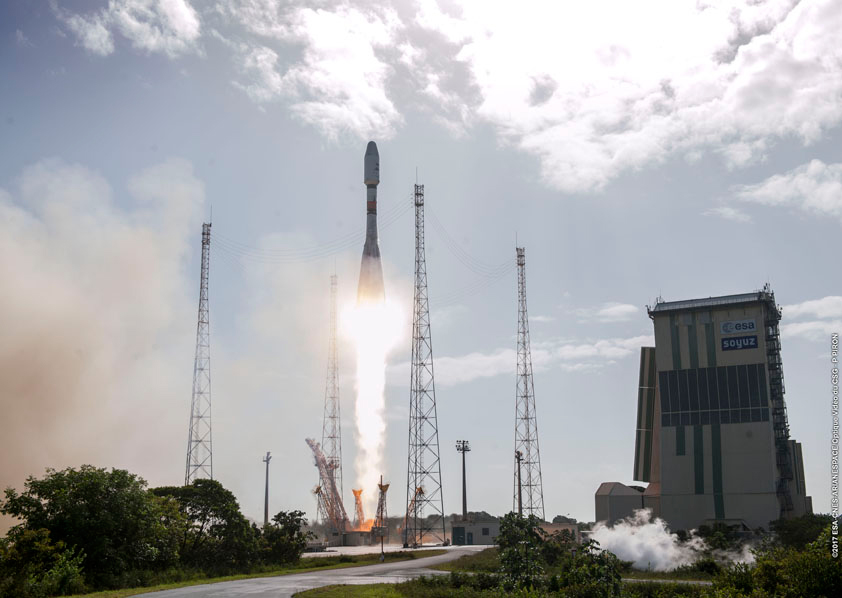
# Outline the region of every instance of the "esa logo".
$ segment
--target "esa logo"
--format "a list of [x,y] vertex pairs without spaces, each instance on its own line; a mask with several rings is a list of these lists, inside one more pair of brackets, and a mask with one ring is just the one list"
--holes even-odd
[[757,336],[744,336],[740,337],[721,338],[721,347],[722,351],[744,349],[753,349],[758,347],[758,341]]
[[720,328],[721,334],[733,334],[751,332],[757,332],[756,324],[754,319],[746,319],[748,320],[730,321],[721,322]]

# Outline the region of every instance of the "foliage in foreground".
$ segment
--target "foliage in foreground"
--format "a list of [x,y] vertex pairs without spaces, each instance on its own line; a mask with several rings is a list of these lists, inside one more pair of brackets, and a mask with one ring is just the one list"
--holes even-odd
[[510,513],[502,519],[498,539],[503,589],[508,590],[546,590],[596,598],[607,598],[619,596],[621,585],[621,563],[613,553],[599,549],[597,541],[589,540],[579,544],[567,530],[548,535],[540,527],[540,520],[532,515],[524,518],[514,513]]
[[714,587],[724,596],[762,598],[774,596],[784,598],[821,597],[829,598],[842,595],[842,559],[831,557],[831,527],[827,526],[817,539],[809,544],[802,551],[790,547],[770,546],[756,553],[756,563],[752,566],[737,563],[725,570],[714,582]]
[[0,512],[21,520],[0,543],[0,598],[11,596],[22,598],[63,595],[88,589],[109,589],[147,585],[162,579],[245,573],[297,562],[306,546],[308,533],[301,529],[307,524],[301,511],[279,512],[262,530],[245,519],[233,494],[216,481],[201,479],[188,486],[147,489],[145,480],[124,470],[108,470],[85,465],[78,469],[48,470],[44,478],[29,477],[21,494],[9,487],[0,503]]
[[[714,587],[672,583],[620,583],[620,575],[629,564],[620,562],[609,551],[603,551],[594,543],[576,544],[573,537],[562,532],[551,536],[541,533],[536,518],[520,518],[513,514],[503,519],[499,552],[500,572],[499,576],[479,574],[469,577],[453,574],[447,582],[450,588],[466,596],[496,596],[498,587],[504,591],[516,589],[535,596],[613,597],[620,596],[692,596],[770,598],[842,597],[842,559],[833,559],[830,550],[830,525],[816,539],[815,522],[825,520],[825,516],[811,516],[785,525],[788,536],[781,537],[782,526],[777,526],[778,535],[754,551],[757,563],[722,565],[709,556],[657,577],[665,579],[690,579],[705,578],[714,580]],[[487,550],[461,559],[453,564],[452,570],[489,571],[497,556],[496,550]],[[714,527],[708,531],[720,549],[734,548],[734,539],[727,530]],[[803,538],[815,538],[802,549],[795,548]],[[405,586],[402,595],[415,596],[412,586]],[[443,579],[425,582],[436,588],[445,583]]]

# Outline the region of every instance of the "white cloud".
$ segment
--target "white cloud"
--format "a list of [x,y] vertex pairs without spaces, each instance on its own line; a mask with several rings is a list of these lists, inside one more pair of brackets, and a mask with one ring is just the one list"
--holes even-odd
[[826,164],[820,160],[815,159],[783,174],[775,175],[757,184],[739,186],[732,189],[737,200],[771,206],[791,206],[813,214],[842,217],[842,163]]
[[530,316],[529,319],[530,322],[544,323],[551,322],[555,321],[556,317],[545,315],[537,315],[535,316]]
[[65,15],[60,17],[69,30],[76,36],[78,44],[90,52],[97,55],[106,56],[114,52],[114,43],[112,35],[101,15],[97,14],[87,18],[77,15]]
[[253,75],[247,83],[234,83],[242,89],[256,102],[268,102],[283,94],[284,85],[283,79],[277,70],[278,54],[270,48],[263,46],[254,46],[244,50],[242,57],[242,66]]
[[[794,138],[809,145],[842,120],[842,49],[837,42],[842,19],[836,0],[729,0],[724,2],[659,0],[643,4],[606,0],[575,4],[542,2],[492,3],[479,0],[453,0],[444,8],[435,0],[394,9],[377,1],[310,2],[292,3],[276,0],[240,0],[203,5],[201,18],[187,0],[110,0],[106,8],[83,14],[56,8],[56,14],[81,45],[98,56],[114,53],[114,35],[119,33],[140,49],[173,57],[199,48],[203,20],[221,19],[238,63],[237,83],[256,103],[286,102],[295,116],[331,139],[347,133],[362,138],[389,138],[403,122],[403,109],[418,109],[459,137],[477,123],[491,123],[501,141],[538,158],[546,183],[567,192],[597,191],[624,173],[656,165],[676,155],[692,161],[713,152],[735,169],[762,160],[778,140]],[[838,214],[837,199],[823,195],[809,202],[810,209]],[[722,208],[712,214],[739,220],[738,210]]]
[[387,93],[387,81],[392,69],[379,55],[379,50],[394,44],[401,23],[394,11],[384,10],[376,14],[341,5],[334,9],[297,8],[285,15],[278,15],[278,23],[265,31],[285,41],[303,45],[301,57],[290,65],[282,75],[278,68],[278,55],[268,47],[246,45],[242,55],[242,64],[253,78],[238,84],[255,100],[264,102],[279,98],[290,99],[292,112],[302,121],[317,128],[327,137],[333,139],[347,132],[364,139],[372,137],[389,138],[403,119]]
[[25,34],[22,30],[18,29],[15,32],[15,41],[18,46],[23,48],[30,47],[34,47],[34,45],[29,38]]
[[[502,138],[539,158],[547,182],[566,191],[596,190],[624,172],[660,162],[676,151],[687,155],[697,150],[720,151],[728,162],[738,167],[762,157],[766,147],[777,138],[795,136],[809,144],[842,119],[842,106],[837,99],[842,88],[842,66],[837,32],[842,28],[842,14],[833,0],[796,3],[791,1],[710,3],[663,1],[644,4],[605,1],[580,4],[534,2],[500,3],[465,0],[448,16],[424,3],[418,21],[454,44],[453,58],[467,65],[482,99],[474,106],[479,116],[494,124]],[[542,93],[533,94],[537,81],[541,82]]]
[[58,18],[76,37],[78,43],[92,53],[103,56],[113,53],[114,49],[113,30],[117,31],[137,48],[151,53],[160,52],[172,58],[187,52],[199,50],[197,44],[201,31],[199,16],[188,0],[110,0],[106,7],[87,15],[82,15],[61,8],[53,1],[52,6]]
[[817,341],[829,340],[830,334],[842,332],[842,320],[815,320],[811,321],[781,324],[781,334],[786,338],[802,337],[808,340]]
[[842,318],[842,296],[827,296],[821,299],[805,301],[801,303],[783,306],[783,313],[785,317],[793,317],[795,318],[806,315],[810,315],[820,319],[835,318]]
[[705,215],[718,217],[735,222],[750,222],[751,218],[748,214],[736,208],[725,206],[720,206],[706,210],[703,214]]
[[[834,332],[842,332],[842,296],[827,296],[820,299],[804,301],[800,303],[783,306],[782,311],[784,320],[781,326],[781,332],[786,338],[800,337],[810,340],[825,340]],[[810,318],[805,321],[789,322],[790,318],[797,320],[804,317]]]
[[[598,370],[638,351],[640,346],[654,344],[652,336],[637,336],[629,338],[615,338],[592,341],[576,342],[568,340],[557,340],[532,343],[531,352],[534,371],[538,372],[557,368],[566,371],[579,371]],[[501,375],[515,375],[517,356],[515,349],[498,349],[489,353],[476,352],[456,357],[445,356],[435,358],[436,383],[441,386],[450,386],[469,382],[477,379]],[[409,364],[404,363],[389,367],[388,379],[391,384],[398,384],[404,381],[405,375],[409,368]]]
[[575,309],[571,312],[583,321],[614,322],[630,320],[638,315],[640,310],[636,305],[614,302],[608,302],[596,307]]

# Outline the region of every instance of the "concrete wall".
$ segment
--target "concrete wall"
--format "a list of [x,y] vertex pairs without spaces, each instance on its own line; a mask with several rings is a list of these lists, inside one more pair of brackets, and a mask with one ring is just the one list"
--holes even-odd
[[596,521],[605,521],[609,526],[624,518],[632,516],[635,510],[643,509],[643,493],[617,482],[604,482],[595,493],[595,507]]

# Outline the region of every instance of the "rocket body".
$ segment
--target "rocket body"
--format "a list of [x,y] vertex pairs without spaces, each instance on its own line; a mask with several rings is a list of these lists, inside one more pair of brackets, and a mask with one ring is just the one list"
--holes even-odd
[[366,187],[366,234],[362,257],[357,300],[359,304],[365,301],[385,301],[385,295],[378,239],[377,222],[377,187],[379,183],[379,154],[375,143],[371,140],[367,146],[364,159],[364,183]]

